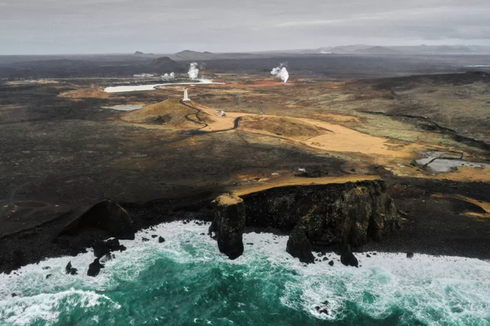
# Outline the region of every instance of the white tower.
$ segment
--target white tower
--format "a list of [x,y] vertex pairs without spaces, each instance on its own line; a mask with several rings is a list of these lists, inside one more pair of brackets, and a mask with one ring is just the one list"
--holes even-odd
[[184,90],[184,94],[183,101],[191,101],[189,97],[188,96],[188,91],[186,87]]

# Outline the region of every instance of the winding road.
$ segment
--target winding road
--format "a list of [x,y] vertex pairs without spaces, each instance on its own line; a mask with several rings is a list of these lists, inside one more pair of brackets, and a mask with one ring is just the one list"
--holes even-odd
[[[213,134],[216,133],[225,132],[237,129],[239,126],[240,121],[242,121],[243,117],[237,117],[234,121],[234,126],[231,128],[219,130],[215,130],[209,131],[201,130],[204,128],[209,127],[209,124],[208,124],[204,122],[199,119],[199,113],[203,112],[202,110],[184,102],[181,99],[180,104],[181,104],[196,111],[196,113],[194,114],[190,114],[185,116],[185,118],[189,121],[202,125],[202,127],[198,129],[191,130],[189,133],[193,135]],[[198,119],[196,120],[190,117],[195,116]]]

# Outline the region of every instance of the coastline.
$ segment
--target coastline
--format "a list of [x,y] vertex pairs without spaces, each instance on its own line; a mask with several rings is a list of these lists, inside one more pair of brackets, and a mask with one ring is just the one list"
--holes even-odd
[[[104,262],[105,267],[96,278],[86,275],[87,265],[93,258],[92,251],[72,257],[52,258],[37,264],[27,266],[9,275],[0,274],[0,312],[8,322],[27,326],[39,319],[61,324],[67,318],[74,318],[81,323],[117,324],[131,319],[137,322],[162,318],[161,322],[176,324],[190,323],[197,318],[204,323],[218,321],[220,316],[213,315],[214,309],[223,309],[223,294],[228,299],[226,306],[234,311],[226,316],[232,321],[242,320],[240,312],[259,323],[265,313],[276,321],[278,312],[293,325],[302,320],[304,325],[316,325],[320,322],[358,322],[363,319],[363,325],[376,325],[386,319],[412,321],[423,323],[439,322],[456,324],[462,321],[470,322],[488,319],[488,283],[485,278],[490,268],[490,262],[461,257],[431,256],[416,254],[410,260],[406,255],[371,251],[357,254],[360,264],[359,268],[345,267],[340,262],[340,256],[333,253],[315,253],[316,263],[307,265],[293,258],[283,250],[288,237],[254,232],[245,234],[246,252],[237,260],[230,260],[219,252],[215,242],[205,234],[210,223],[202,223],[175,221],[138,231],[134,240],[121,240],[128,250],[115,253],[115,258]],[[257,313],[256,306],[262,299],[269,303],[270,309]],[[78,271],[77,275],[66,274],[65,267],[69,261]],[[180,299],[192,302],[206,301],[201,304],[180,305],[170,304]],[[163,244],[157,241],[159,235],[167,239]],[[144,311],[143,315],[135,315],[134,311]],[[95,315],[99,315],[100,320],[90,320]],[[132,310],[124,309],[131,302]]]
[[[428,191],[441,192],[464,192],[473,197],[480,193],[483,197],[489,185],[484,183],[465,183],[436,180],[400,178],[383,176],[387,184],[387,191],[394,198],[398,211],[409,215],[402,215],[402,227],[400,231],[389,234],[379,242],[371,241],[358,248],[353,253],[371,251],[408,253],[455,256],[490,260],[490,239],[488,226],[469,216],[461,215],[462,211],[454,210],[454,203],[433,196]],[[0,238],[0,244],[5,253],[21,253],[20,259],[8,262],[3,255],[0,267],[0,272],[10,272],[21,266],[31,263],[35,263],[47,258],[74,255],[84,252],[87,248],[64,246],[55,240],[66,225],[76,217],[76,213],[62,215],[57,219]],[[171,221],[188,221],[193,220],[210,222],[214,219],[210,202],[223,190],[209,189],[201,193],[197,192],[191,196],[184,196],[151,201],[144,204],[121,204],[132,217],[136,231]],[[245,232],[256,231],[285,235],[284,231],[273,228],[261,228],[247,227]],[[313,247],[318,251],[336,251],[336,247]],[[419,189],[427,189],[427,193],[421,194]],[[306,180],[314,182],[314,178],[306,178]]]

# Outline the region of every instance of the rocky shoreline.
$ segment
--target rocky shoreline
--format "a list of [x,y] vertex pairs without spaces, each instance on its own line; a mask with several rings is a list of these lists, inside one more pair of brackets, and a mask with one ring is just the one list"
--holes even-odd
[[182,219],[213,221],[210,231],[217,238],[219,249],[233,260],[243,253],[242,235],[246,227],[262,231],[271,230],[291,235],[287,251],[302,261],[312,263],[311,245],[327,248],[350,247],[357,248],[371,239],[380,240],[383,234],[391,230],[398,224],[396,211],[392,199],[386,195],[384,182],[379,180],[337,184],[278,187],[246,195],[241,198],[231,194],[225,194],[211,200],[215,194],[211,193],[191,198],[157,201],[143,205],[118,204],[108,200],[98,203],[79,216],[72,218],[63,225],[63,221],[53,222],[1,238],[4,249],[0,261],[0,271],[9,272],[27,264],[37,262],[45,258],[63,255],[76,255],[90,247],[94,247],[95,259],[93,264],[99,268],[99,260],[103,256],[96,253],[101,251],[107,254],[117,246],[104,245],[104,240],[113,237],[117,239],[134,239],[134,233],[138,230],[167,221]]
[[[406,218],[407,202],[398,200],[400,184],[389,181],[388,188],[384,180],[367,180],[355,182],[276,187],[238,196],[233,194],[210,191],[187,197],[156,200],[140,205],[105,201],[98,203],[81,214],[68,214],[50,222],[0,238],[0,272],[8,273],[24,265],[38,262],[49,257],[76,255],[93,246],[95,255],[91,273],[104,267],[99,260],[114,250],[124,250],[117,245],[104,242],[107,238],[133,239],[135,232],[161,223],[179,220],[195,220],[212,222],[209,234],[216,239],[219,249],[231,259],[239,257],[244,251],[242,236],[244,232],[270,232],[289,236],[286,251],[304,263],[314,263],[312,251],[323,252],[334,251],[341,254],[346,265],[356,266],[355,252],[369,250],[461,255],[457,246],[449,247],[453,252],[445,253],[440,249],[431,247],[425,233],[418,230],[414,233],[413,227]],[[490,257],[483,243],[470,256],[486,259]],[[420,248],[407,240],[407,236],[420,243]],[[473,239],[462,239],[463,245]],[[402,208],[397,210],[394,203]],[[424,190],[429,185],[423,184]]]
[[381,241],[385,235],[400,229],[401,223],[393,199],[386,194],[386,186],[383,180],[370,180],[340,184],[334,184],[278,187],[240,197],[232,194],[223,194],[215,200],[214,219],[209,232],[216,237],[220,251],[234,259],[243,253],[242,235],[247,227],[258,229],[274,229],[289,235],[286,251],[304,263],[314,263],[312,248],[327,250],[337,249],[349,256],[350,248],[358,249],[369,241]]

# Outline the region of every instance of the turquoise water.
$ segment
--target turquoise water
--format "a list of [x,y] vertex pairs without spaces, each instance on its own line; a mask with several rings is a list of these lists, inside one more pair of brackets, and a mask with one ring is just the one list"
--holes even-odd
[[[246,234],[244,240],[246,244],[245,255],[232,262],[218,252],[216,243],[206,235],[208,226],[176,222],[161,225],[154,229],[139,232],[135,241],[123,241],[129,250],[115,253],[115,259],[106,262],[106,267],[96,279],[86,276],[88,265],[93,259],[92,253],[46,260],[36,265],[26,266],[15,275],[0,274],[0,325],[262,325],[490,325],[490,263],[472,259],[418,255],[407,260],[404,255],[379,253],[369,258],[359,255],[362,268],[342,267],[337,256],[331,255],[326,261],[307,266],[291,258],[285,251],[287,238],[268,234]],[[63,270],[69,260],[79,271],[79,275],[66,275]],[[316,307],[328,300],[330,315],[318,313]],[[162,236],[167,240],[161,244],[152,235]],[[335,263],[333,267],[327,264],[331,258]],[[149,238],[149,242],[142,242],[141,237]]]

